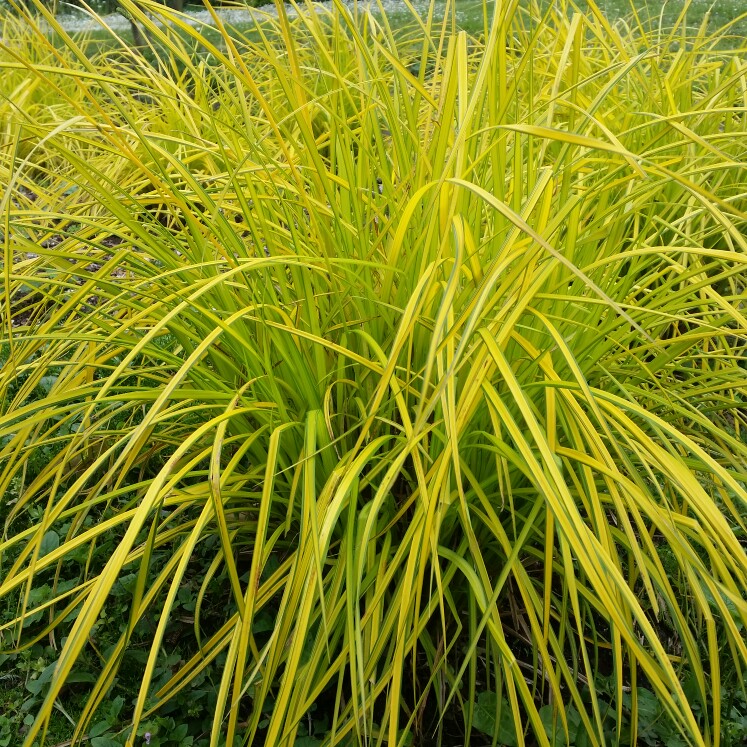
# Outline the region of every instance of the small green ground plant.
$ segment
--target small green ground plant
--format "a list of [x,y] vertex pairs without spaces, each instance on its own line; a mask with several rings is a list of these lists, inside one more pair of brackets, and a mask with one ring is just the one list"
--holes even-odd
[[747,63],[744,50],[723,44],[730,31],[688,27],[685,9],[671,28],[609,22],[591,2],[583,14],[570,2],[522,8],[513,0],[485,4],[483,33],[458,31],[451,3],[401,29],[355,5],[258,15],[254,30],[202,33],[163,5],[122,2],[147,32],[148,50],[69,37],[44,8],[4,17],[0,57],[0,205],[4,282],[0,384],[0,655],[24,677],[28,717],[9,738],[45,746],[59,713],[70,715],[72,744],[297,745],[703,745],[738,744],[744,735],[747,598],[747,275]]

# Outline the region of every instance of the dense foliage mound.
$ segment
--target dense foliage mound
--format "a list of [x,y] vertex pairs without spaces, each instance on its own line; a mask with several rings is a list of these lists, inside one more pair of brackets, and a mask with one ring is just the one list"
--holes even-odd
[[511,0],[486,7],[484,33],[473,38],[455,28],[451,9],[408,26],[343,5],[259,18],[251,31],[197,30],[162,5],[123,3],[145,31],[148,49],[69,38],[50,15],[5,17],[0,48],[0,166],[3,263],[0,476],[5,531],[0,544],[0,649],[8,656],[46,640],[57,657],[38,685],[37,717],[23,738],[41,743],[52,709],[78,697],[76,744],[117,695],[129,744],[142,744],[143,722],[215,676],[210,744],[310,745],[309,714],[323,724],[323,744],[585,744],[635,744],[655,712],[677,745],[721,742],[722,681],[740,679],[747,656],[747,531],[747,62],[743,52],[679,20],[673,30],[609,23],[594,7],[584,16],[565,4],[521,11]]

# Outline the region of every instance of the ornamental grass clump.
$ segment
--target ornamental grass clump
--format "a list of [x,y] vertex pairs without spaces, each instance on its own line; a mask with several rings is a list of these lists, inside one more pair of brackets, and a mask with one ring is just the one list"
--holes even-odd
[[[473,37],[455,27],[452,5],[408,23],[340,4],[258,16],[250,31],[226,28],[215,13],[216,33],[197,30],[181,14],[145,0],[122,2],[151,46],[79,44],[43,9],[6,23],[0,54],[3,279],[0,444],[2,650],[6,654],[47,639],[59,655],[23,744],[41,743],[54,705],[85,692],[72,742],[82,743],[98,710],[136,669],[138,689],[126,694],[127,745],[139,744],[138,727],[219,668],[210,744],[292,745],[313,708],[327,718],[323,744],[481,744],[637,744],[641,688],[653,692],[674,740],[693,745],[720,744],[722,680],[741,676],[747,656],[747,526],[747,64],[744,52],[680,17],[672,29],[609,23],[594,5],[583,15],[570,2],[526,9],[513,0],[486,5],[484,32]],[[101,618],[124,598],[126,614],[104,647]],[[73,676],[86,656],[95,661],[95,682]],[[169,659],[177,633],[185,656]]]

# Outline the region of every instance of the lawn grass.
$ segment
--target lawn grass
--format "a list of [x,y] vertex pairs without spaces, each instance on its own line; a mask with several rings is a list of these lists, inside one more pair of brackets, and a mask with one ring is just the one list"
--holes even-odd
[[[747,733],[744,675],[747,608],[747,323],[747,72],[745,50],[681,19],[668,29],[610,22],[596,7],[578,14],[572,5],[486,4],[482,32],[460,31],[452,8],[407,25],[340,5],[263,17],[251,33],[224,30],[216,16],[219,44],[161,5],[123,2],[151,39],[147,50],[69,36],[50,14],[3,16],[0,89],[3,277],[0,437],[0,656],[15,691],[25,688],[0,736],[44,746],[63,736],[98,747],[150,744],[350,745],[355,744],[738,745]],[[150,22],[142,7],[171,23]]]

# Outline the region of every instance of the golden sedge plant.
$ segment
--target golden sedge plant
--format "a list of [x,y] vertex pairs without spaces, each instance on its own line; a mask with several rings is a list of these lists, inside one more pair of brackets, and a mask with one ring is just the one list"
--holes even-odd
[[[608,22],[592,1],[583,13],[571,1],[526,8],[511,0],[486,3],[483,30],[471,36],[456,27],[453,3],[404,23],[353,4],[257,16],[249,31],[226,28],[217,12],[209,33],[159,4],[122,0],[150,46],[134,50],[123,40],[96,46],[68,35],[42,6],[6,19],[0,49],[0,160],[3,268],[0,470],[4,532],[0,546],[0,648],[8,654],[47,639],[59,654],[42,704],[23,740],[42,744],[54,704],[64,705],[77,661],[90,654],[98,664],[72,742],[82,744],[97,710],[118,689],[122,668],[139,666],[127,744],[134,745],[143,720],[192,688],[209,666],[221,665],[210,744],[292,745],[310,708],[327,708],[326,745],[476,742],[476,706],[481,693],[494,693],[495,718],[518,744],[637,744],[638,686],[651,688],[681,742],[719,745],[722,677],[740,675],[745,662],[747,453],[747,57],[681,15],[672,29]],[[129,611],[113,642],[102,648],[100,624],[117,592]],[[191,656],[155,682],[178,629]],[[196,600],[189,621],[176,611],[184,589]],[[579,733],[569,735],[569,708],[580,713]],[[445,722],[460,736],[442,737]]]

